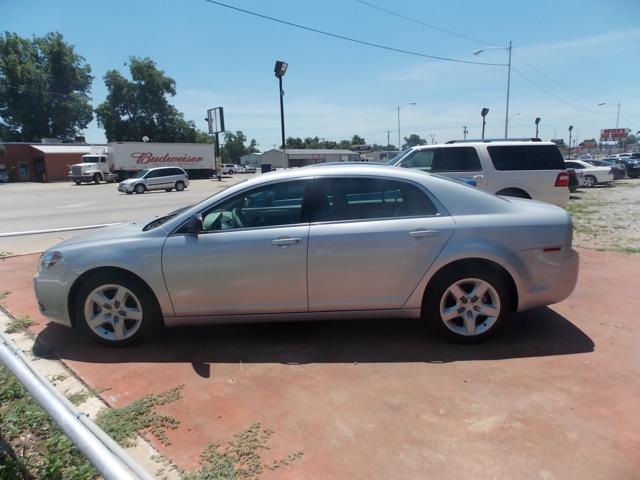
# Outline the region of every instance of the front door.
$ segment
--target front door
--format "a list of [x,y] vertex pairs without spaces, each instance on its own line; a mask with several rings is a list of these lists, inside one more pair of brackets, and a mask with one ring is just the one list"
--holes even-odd
[[305,179],[274,183],[242,192],[203,211],[203,231],[197,235],[177,233],[167,238],[163,251],[162,262],[166,284],[177,316],[200,316],[238,314],[308,312],[307,285],[307,252],[309,225],[306,215],[306,190],[312,180]]
[[424,192],[413,184],[394,180],[362,178],[321,179],[319,221],[311,224],[309,236],[308,272],[309,311],[388,309],[401,308],[453,233],[454,224],[451,217],[442,215]]

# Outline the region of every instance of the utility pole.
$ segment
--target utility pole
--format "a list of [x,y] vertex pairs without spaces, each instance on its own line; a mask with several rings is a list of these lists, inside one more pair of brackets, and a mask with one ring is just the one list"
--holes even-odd
[[463,127],[463,139],[466,140],[467,138],[467,134],[469,133],[466,125],[464,126]]
[[508,55],[508,78],[507,89],[506,104],[505,127],[505,139],[509,138],[508,137],[508,133],[509,111],[510,85],[511,68],[512,52],[512,41],[510,40],[508,50],[509,54]]
[[390,130],[387,130],[387,149],[386,147],[387,153],[387,160],[389,160],[390,152]]
[[429,137],[431,140],[431,144],[435,144],[435,138],[436,138],[435,134],[430,134]]
[[619,102],[617,106],[617,114],[616,125],[616,129],[618,129],[619,125],[620,110],[621,106],[621,102]]

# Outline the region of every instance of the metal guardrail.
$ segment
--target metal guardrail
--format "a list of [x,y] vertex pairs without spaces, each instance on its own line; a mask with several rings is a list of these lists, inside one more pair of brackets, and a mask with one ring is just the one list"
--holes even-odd
[[31,366],[31,362],[24,354],[4,333],[0,332],[0,360],[16,377],[31,394],[36,401],[51,417],[60,427],[69,438],[87,457],[101,475],[107,480],[152,480],[150,474],[138,464],[114,441],[108,436],[85,414],[77,410],[73,404],[57,390]]

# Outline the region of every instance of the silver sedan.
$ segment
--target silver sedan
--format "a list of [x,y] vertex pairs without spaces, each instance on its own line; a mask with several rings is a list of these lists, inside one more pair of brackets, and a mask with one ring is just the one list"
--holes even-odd
[[124,345],[146,338],[158,327],[193,324],[265,321],[371,318],[421,318],[435,324],[443,334],[461,341],[474,341],[490,336],[511,313],[561,301],[573,291],[578,274],[578,255],[572,248],[572,219],[563,209],[536,201],[491,195],[464,184],[419,171],[372,165],[325,165],[268,173],[236,185],[193,206],[147,222],[122,224],[64,241],[43,254],[34,281],[40,311],[54,321],[80,329],[98,341],[111,345]]

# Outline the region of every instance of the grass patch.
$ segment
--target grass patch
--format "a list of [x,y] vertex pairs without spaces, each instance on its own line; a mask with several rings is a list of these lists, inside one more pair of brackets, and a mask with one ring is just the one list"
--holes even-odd
[[81,391],[66,395],[67,399],[73,404],[77,406],[83,403],[89,398],[90,394],[88,391],[84,390],[82,391]]
[[23,480],[39,479],[52,480],[87,480],[97,478],[97,473],[84,455],[80,452],[41,408],[11,373],[4,366],[0,366],[0,479]]
[[0,291],[0,301],[3,300],[5,300],[11,293],[12,292],[8,291],[4,290],[6,291]]
[[28,316],[22,316],[11,319],[5,331],[6,333],[10,333],[27,332],[30,326],[34,325],[35,322]]
[[266,445],[274,432],[268,429],[263,429],[260,423],[254,423],[246,430],[234,435],[232,440],[225,445],[213,444],[209,445],[201,455],[201,469],[184,476],[186,480],[255,480],[266,470],[275,470],[283,466],[289,465],[303,456],[303,452],[299,451],[288,455],[283,459],[267,464],[262,460],[263,453],[270,448]]
[[640,248],[638,247],[615,246],[614,246],[606,249],[608,251],[633,254],[640,253]]
[[176,429],[180,423],[175,418],[157,413],[157,407],[180,399],[183,386],[181,385],[157,395],[153,394],[147,395],[121,408],[104,409],[97,414],[96,423],[110,436],[123,447],[133,446],[135,437],[139,433],[149,432],[164,445],[171,445],[165,431],[169,429]]

